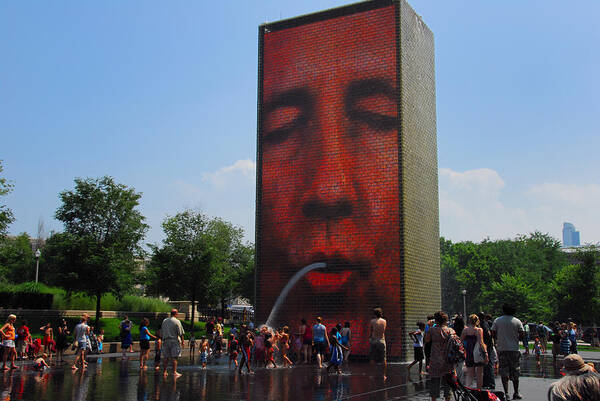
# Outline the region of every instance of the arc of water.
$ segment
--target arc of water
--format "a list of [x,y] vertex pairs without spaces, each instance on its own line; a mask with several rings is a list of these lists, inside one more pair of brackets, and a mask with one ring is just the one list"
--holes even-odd
[[266,326],[271,327],[280,307],[283,303],[289,292],[300,278],[310,271],[315,269],[324,268],[327,266],[325,262],[317,262],[308,265],[303,268],[296,273],[292,277],[288,282],[281,292],[276,301],[270,313],[266,323],[265,322]]

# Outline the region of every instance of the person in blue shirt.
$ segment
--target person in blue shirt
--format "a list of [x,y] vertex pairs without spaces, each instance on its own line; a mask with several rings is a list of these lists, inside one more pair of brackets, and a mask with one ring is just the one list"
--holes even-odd
[[140,324],[139,334],[140,338],[140,370],[147,370],[146,362],[149,356],[150,344],[149,342],[151,338],[156,339],[155,335],[151,334],[148,328],[149,322],[148,318],[143,318]]
[[327,353],[330,346],[330,344],[326,329],[322,322],[321,316],[316,318],[317,323],[313,327],[313,348],[316,352],[318,367],[322,369],[322,363],[323,359]]

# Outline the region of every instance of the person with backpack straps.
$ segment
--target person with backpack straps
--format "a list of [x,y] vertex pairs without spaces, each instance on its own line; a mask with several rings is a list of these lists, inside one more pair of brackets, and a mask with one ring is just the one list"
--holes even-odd
[[[456,363],[460,358],[460,348],[456,348],[460,342],[454,330],[448,327],[448,316],[444,311],[439,311],[434,314],[435,326],[429,328],[425,336],[425,343],[431,343],[431,352],[429,369],[430,383],[430,395],[432,401],[436,401],[440,394],[440,384],[443,390],[445,400],[449,401],[451,396],[449,387],[445,380],[443,380],[444,376],[453,372]],[[464,348],[463,350],[463,360],[464,358]]]

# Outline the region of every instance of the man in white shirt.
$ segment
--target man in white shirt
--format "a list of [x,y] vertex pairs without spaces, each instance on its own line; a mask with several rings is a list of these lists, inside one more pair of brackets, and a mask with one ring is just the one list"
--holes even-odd
[[518,389],[519,385],[520,365],[519,339],[525,334],[522,322],[518,319],[514,317],[516,311],[514,307],[508,304],[503,304],[503,316],[497,318],[494,322],[491,329],[493,337],[496,339],[496,347],[498,355],[499,365],[499,370],[505,394],[508,400],[508,383],[509,379],[513,382],[514,392],[513,399],[521,399],[522,397],[519,393]]

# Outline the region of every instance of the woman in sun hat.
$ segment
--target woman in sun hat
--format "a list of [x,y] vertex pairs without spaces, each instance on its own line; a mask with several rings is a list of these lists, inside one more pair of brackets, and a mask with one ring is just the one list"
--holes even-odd
[[563,368],[565,375],[562,379],[552,384],[549,389],[547,397],[549,401],[579,401],[600,400],[600,374],[596,373],[593,364],[585,363],[579,354],[571,354],[566,357],[563,362]]

